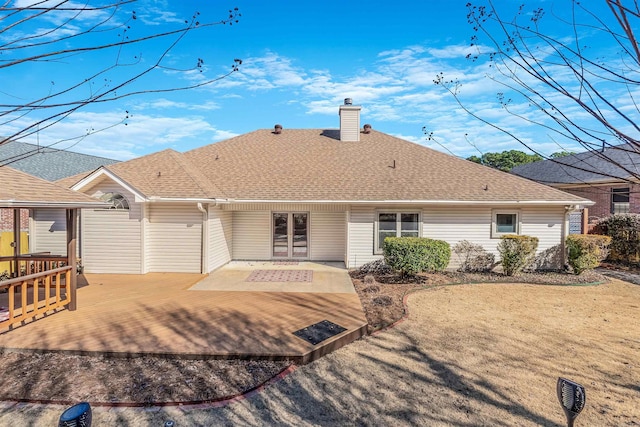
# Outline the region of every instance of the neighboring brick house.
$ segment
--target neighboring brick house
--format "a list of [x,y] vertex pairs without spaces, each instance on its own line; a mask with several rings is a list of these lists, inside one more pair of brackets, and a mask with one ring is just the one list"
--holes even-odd
[[575,195],[594,201],[595,205],[589,207],[587,213],[589,223],[616,213],[640,213],[640,185],[634,177],[640,175],[640,150],[629,144],[624,144],[599,150],[580,153],[556,159],[545,160],[516,167],[510,172],[516,175],[549,185]]
[[[33,144],[14,141],[0,141],[0,167],[7,166],[48,181],[54,181],[81,173],[94,170],[101,166],[112,164],[118,162],[116,160],[47,147],[43,147]],[[13,209],[0,209],[0,231],[13,231]],[[28,231],[29,225],[29,213],[27,209],[22,209],[20,226],[22,231]]]

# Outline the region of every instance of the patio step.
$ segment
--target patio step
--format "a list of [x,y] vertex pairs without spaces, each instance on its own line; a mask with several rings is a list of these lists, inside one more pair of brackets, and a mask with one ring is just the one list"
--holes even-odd
[[361,338],[367,334],[367,324],[365,323],[358,328],[349,330],[326,340],[316,345],[315,348],[300,356],[293,357],[292,359],[297,365],[302,365],[310,363],[336,350]]

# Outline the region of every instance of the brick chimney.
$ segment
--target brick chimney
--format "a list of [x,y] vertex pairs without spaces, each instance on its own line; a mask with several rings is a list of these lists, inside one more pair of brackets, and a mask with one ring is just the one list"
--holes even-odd
[[344,105],[341,105],[339,109],[340,121],[340,140],[343,141],[357,142],[360,138],[360,116],[361,106],[353,106],[351,98],[345,98]]

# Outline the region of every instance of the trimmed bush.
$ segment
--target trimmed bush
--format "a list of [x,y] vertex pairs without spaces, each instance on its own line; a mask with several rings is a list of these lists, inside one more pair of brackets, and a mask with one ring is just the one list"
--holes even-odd
[[455,253],[458,258],[460,264],[458,270],[462,272],[487,272],[492,270],[495,262],[495,255],[486,251],[482,245],[476,244],[466,240],[458,242],[452,249],[452,252]]
[[640,214],[616,214],[600,220],[598,220],[594,229],[594,233],[609,236],[611,239],[609,259],[624,262],[628,264],[640,262]]
[[539,241],[537,237],[522,235],[504,235],[498,244],[497,249],[500,254],[503,271],[507,276],[512,276],[519,273],[524,269],[531,265],[535,259],[535,256]]
[[390,266],[393,270],[400,272],[403,276],[409,274],[416,274],[422,272],[433,272],[445,270],[450,260],[451,252],[449,244],[443,241],[425,238],[411,237],[387,237],[383,243],[384,259],[386,264]]
[[577,276],[584,271],[594,269],[599,265],[601,261],[605,259],[609,253],[608,248],[612,240],[609,236],[597,235],[584,235],[574,234],[567,237],[566,242],[568,250],[568,262]]

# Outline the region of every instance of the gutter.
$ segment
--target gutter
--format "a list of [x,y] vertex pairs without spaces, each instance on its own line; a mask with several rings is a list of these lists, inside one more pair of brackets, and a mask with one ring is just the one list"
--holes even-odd
[[145,199],[146,202],[155,203],[159,202],[168,203],[191,203],[195,202],[201,204],[204,203],[210,204],[213,203],[215,207],[218,203],[218,200],[214,198],[168,198],[153,196]]
[[33,202],[25,201],[0,200],[0,208],[58,208],[71,209],[76,208],[80,209],[85,208],[96,208],[94,209],[104,208],[110,206],[108,203],[98,202],[90,203],[92,202],[57,202],[31,201]]
[[445,205],[530,205],[535,206],[539,205],[543,206],[552,205],[593,205],[596,203],[586,199],[582,201],[572,200],[556,200],[552,201],[544,200],[520,201],[474,201],[452,200],[264,200],[248,199],[244,200],[232,199],[220,203],[220,204],[243,203],[290,203],[313,204],[323,204],[327,203],[342,204],[358,204],[362,205],[383,204],[403,205],[412,204]]

